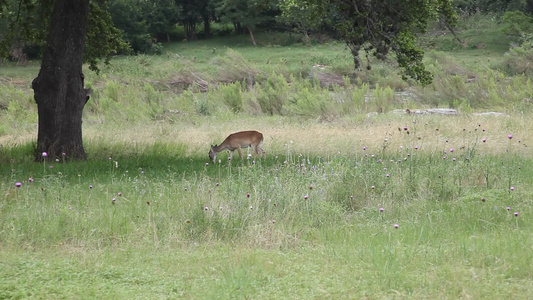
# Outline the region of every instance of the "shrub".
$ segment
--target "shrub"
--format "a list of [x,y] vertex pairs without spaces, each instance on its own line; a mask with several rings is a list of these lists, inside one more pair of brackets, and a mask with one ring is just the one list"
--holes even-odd
[[233,112],[241,112],[243,109],[243,102],[241,92],[242,87],[240,82],[235,82],[237,83],[221,85],[218,88],[219,96],[224,104]]
[[272,74],[267,80],[264,85],[257,85],[258,93],[257,100],[261,109],[263,113],[271,115],[278,114],[282,115],[282,110],[289,93],[288,87],[288,83],[284,76],[280,74],[278,75]]
[[514,75],[521,74],[529,76],[533,76],[533,66],[530,61],[533,61],[533,44],[530,42],[524,42],[521,46],[512,48],[504,55],[503,68],[509,75]]
[[211,64],[217,66],[216,76],[217,81],[221,82],[230,83],[241,81],[245,81],[248,85],[255,81],[255,77],[260,72],[255,68],[238,52],[232,49],[228,49],[225,55],[216,57],[211,60]]

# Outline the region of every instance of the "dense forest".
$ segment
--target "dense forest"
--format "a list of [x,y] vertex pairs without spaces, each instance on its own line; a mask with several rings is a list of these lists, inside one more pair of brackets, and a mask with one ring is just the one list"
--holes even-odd
[[[346,37],[343,33],[343,22],[346,18],[340,10],[329,9],[334,6],[342,7],[344,1],[297,0],[115,0],[113,1],[92,1],[107,8],[113,23],[125,44],[118,49],[119,54],[160,54],[163,50],[162,43],[186,40],[188,41],[234,34],[245,34],[250,36],[250,43],[257,44],[253,33],[260,31],[293,32],[291,42],[314,43],[322,41],[324,37],[342,39]],[[11,60],[17,60],[39,57],[45,36],[42,25],[47,23],[47,12],[27,6],[38,6],[34,1],[1,0],[0,4],[6,8],[0,12],[0,41],[10,40],[7,50]],[[533,26],[533,0],[445,0],[435,4],[438,10],[430,13],[447,14],[440,8],[444,2],[452,5],[457,15],[462,16],[483,13],[495,14],[501,22],[508,24],[506,33],[526,41],[531,34]],[[453,32],[453,28],[446,18],[441,18],[438,25]],[[374,4],[374,10],[392,6],[390,1],[380,1],[381,8]],[[415,4],[405,4],[401,10],[416,12]],[[397,10],[391,9],[389,14],[394,14]],[[401,22],[404,20],[392,19],[391,21]],[[369,26],[360,22],[359,26]],[[18,22],[22,19],[28,22]]]

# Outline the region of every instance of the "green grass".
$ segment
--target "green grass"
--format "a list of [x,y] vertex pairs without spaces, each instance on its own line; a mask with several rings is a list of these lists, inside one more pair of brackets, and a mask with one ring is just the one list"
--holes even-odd
[[[532,115],[529,100],[533,94],[528,76],[508,76],[499,70],[504,50],[497,28],[481,19],[460,32],[474,44],[490,34],[486,47],[453,48],[448,36],[439,38],[427,52],[426,65],[436,75],[434,84],[424,88],[402,80],[389,63],[373,63],[372,71],[360,71],[358,80],[344,80],[344,87],[324,87],[308,77],[314,64],[328,64],[325,73],[351,75],[350,57],[342,44],[333,42],[308,46],[290,44],[286,35],[257,34],[260,47],[252,47],[246,35],[166,45],[164,56],[117,57],[98,75],[86,71],[86,84],[95,90],[84,111],[84,141],[89,161],[33,163],[37,115],[29,84],[39,69],[35,63],[25,68],[2,64],[0,86],[0,299],[116,299],[186,298],[191,299],[468,299],[533,299],[533,238],[531,225],[533,190]],[[219,153],[220,162],[208,162],[209,145],[221,142],[231,132],[253,129],[263,132],[267,159],[227,161],[227,153]],[[460,116],[391,114],[391,109],[450,107],[459,108]],[[477,116],[471,112],[500,111],[504,116]],[[396,94],[404,89],[415,95],[406,100]],[[487,30],[479,31],[480,24],[487,24]],[[206,83],[210,89],[199,92]]]
[[[523,146],[532,138],[522,118],[509,123],[497,117],[456,117],[454,126],[442,129],[442,135],[435,136],[433,126],[446,125],[446,117],[421,117],[418,121],[426,126],[409,126],[410,135],[389,122],[408,125],[409,117],[374,119],[375,124],[359,124],[355,133],[337,122],[308,133],[305,124],[285,124],[293,130],[287,134],[265,130],[268,158],[254,164],[249,160],[228,162],[222,154],[220,163],[206,165],[208,147],[195,148],[195,141],[151,142],[142,136],[157,133],[156,127],[133,129],[139,142],[129,145],[121,141],[129,139],[126,128],[102,136],[88,130],[90,161],[64,164],[54,162],[33,164],[31,144],[23,144],[3,153],[0,189],[5,195],[0,207],[0,253],[2,297],[7,298],[238,298],[493,298],[530,299],[532,290],[531,207],[533,159]],[[320,140],[311,137],[317,134],[328,137],[329,147],[312,149]],[[181,124],[183,134],[204,131]],[[511,141],[499,129],[502,125],[515,135]],[[271,121],[254,119],[258,128],[266,128]],[[343,135],[355,140],[346,146]],[[371,135],[355,136],[368,128]],[[160,136],[169,136],[165,129],[160,128]],[[15,188],[15,182],[23,182],[22,188]],[[223,135],[219,133],[213,140],[218,142]],[[483,137],[490,137],[486,143],[479,141]]]

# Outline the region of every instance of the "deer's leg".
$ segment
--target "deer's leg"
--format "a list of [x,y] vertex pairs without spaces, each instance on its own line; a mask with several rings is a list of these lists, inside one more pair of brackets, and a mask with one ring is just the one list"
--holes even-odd
[[242,152],[241,147],[238,147],[237,149],[238,153],[241,158],[241,160],[243,160],[243,156]]
[[234,150],[230,150],[230,154],[229,159],[232,159],[234,152]]
[[259,147],[257,146],[251,145],[254,155],[254,158],[256,158],[258,154],[258,151]]
[[[260,150],[262,155],[265,159],[266,157],[266,153],[261,147],[263,143],[263,141],[261,141],[256,147],[257,150],[258,148],[259,152]],[[255,152],[259,154],[257,151]]]

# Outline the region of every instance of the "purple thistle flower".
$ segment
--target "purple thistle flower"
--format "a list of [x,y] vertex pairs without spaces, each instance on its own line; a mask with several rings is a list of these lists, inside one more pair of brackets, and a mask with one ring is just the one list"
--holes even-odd
[[453,152],[454,152],[454,149],[453,148],[449,148],[451,149],[448,151]]
[[28,181],[29,183],[33,183],[34,181],[35,180],[31,177],[29,177]]
[[510,133],[508,136],[509,139],[512,139],[513,137],[512,133],[511,135]]
[[452,158],[452,161],[456,161],[456,158]]
[[408,127],[406,126],[405,125],[404,130],[408,130]]
[[518,212],[514,212],[515,217],[517,217],[519,213]]
[[304,198],[306,200],[310,197],[307,195],[305,195]]
[[209,163],[205,163],[205,166],[209,166]]
[[375,186],[371,186],[371,189],[375,189]]
[[483,196],[481,200],[482,202],[486,202],[486,200]]
[[414,149],[417,150],[420,148],[417,146],[415,146]]
[[247,198],[250,198],[251,194],[250,196],[250,193],[247,193],[246,197],[247,195]]
[[122,196],[122,192],[118,192],[118,196]]
[[21,187],[22,185],[22,183],[20,182],[16,182],[15,185],[17,187]]
[[483,142],[485,143],[486,141],[485,137],[482,141]]
[[368,148],[365,146],[361,149],[366,150]]
[[399,228],[399,224],[394,224],[394,226],[396,229]]
[[94,187],[91,185],[89,185],[89,188],[92,189]]
[[53,165],[50,165],[50,169],[53,169]]
[[384,208],[382,207],[378,209],[380,210],[378,211],[383,212],[384,210]]
[[206,206],[204,208],[205,211],[209,210],[209,208],[210,207]]
[[65,157],[66,155],[65,151],[64,153],[63,151],[62,156]]
[[43,152],[42,155],[42,157],[47,157],[48,155],[48,153],[47,152]]
[[512,186],[510,187],[510,191],[514,191],[515,188]]
[[510,207],[506,207],[507,211],[510,211],[511,208]]
[[354,199],[354,196],[352,195],[350,195],[350,199]]
[[390,174],[386,174],[386,177],[389,178],[390,176]]

